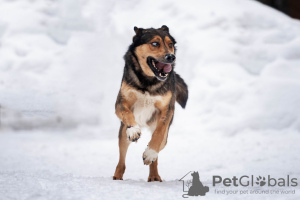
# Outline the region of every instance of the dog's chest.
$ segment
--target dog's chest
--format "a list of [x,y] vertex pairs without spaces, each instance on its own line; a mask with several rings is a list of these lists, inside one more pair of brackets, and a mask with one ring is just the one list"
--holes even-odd
[[161,96],[152,96],[147,92],[144,93],[136,92],[136,95],[137,99],[134,105],[133,106],[133,113],[135,117],[135,121],[141,126],[148,126],[147,123],[151,118],[154,113],[157,109],[155,106],[155,104],[156,102],[161,100]]

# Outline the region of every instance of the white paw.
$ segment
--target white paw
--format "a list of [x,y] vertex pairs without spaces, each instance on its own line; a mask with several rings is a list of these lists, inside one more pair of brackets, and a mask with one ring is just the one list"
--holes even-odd
[[126,133],[129,140],[130,141],[134,142],[138,140],[140,138],[141,134],[141,130],[139,126],[140,125],[134,125],[136,126],[129,127],[126,129]]
[[143,160],[145,165],[148,165],[154,162],[154,160],[155,162],[158,156],[158,152],[154,151],[156,150],[150,149],[148,148],[150,147],[147,147],[143,154]]

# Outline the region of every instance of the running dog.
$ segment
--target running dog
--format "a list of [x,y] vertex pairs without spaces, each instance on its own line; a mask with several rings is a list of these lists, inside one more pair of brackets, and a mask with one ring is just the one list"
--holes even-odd
[[150,165],[150,170],[148,182],[155,181],[162,181],[157,169],[158,161],[158,154],[165,146],[167,142],[168,132],[173,119],[175,104],[175,100],[180,104],[182,108],[185,108],[188,97],[188,89],[183,79],[174,71],[176,50],[175,46],[176,42],[174,38],[170,35],[168,27],[164,25],[160,28],[156,29],[152,28],[146,29],[134,27],[135,35],[133,38],[133,42],[130,46],[124,57],[125,63],[121,87],[116,100],[115,109],[116,114],[121,121],[119,133],[119,161],[113,177],[114,180],[123,180],[123,175],[125,171],[125,159],[128,148],[131,142],[136,142],[141,136],[141,127],[148,127],[152,133],[152,137],[142,157],[145,165]]

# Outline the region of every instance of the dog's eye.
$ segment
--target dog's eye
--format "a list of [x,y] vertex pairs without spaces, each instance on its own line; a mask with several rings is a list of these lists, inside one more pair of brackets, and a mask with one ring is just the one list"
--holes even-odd
[[156,47],[160,46],[159,45],[159,43],[158,42],[154,42],[150,44],[153,46]]
[[173,46],[173,44],[171,43],[169,43],[169,48],[172,48]]

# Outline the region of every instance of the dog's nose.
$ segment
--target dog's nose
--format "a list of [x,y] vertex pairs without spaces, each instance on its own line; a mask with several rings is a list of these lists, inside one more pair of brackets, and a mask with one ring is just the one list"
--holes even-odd
[[168,62],[173,62],[175,59],[176,58],[174,54],[167,54],[166,53],[165,58]]

